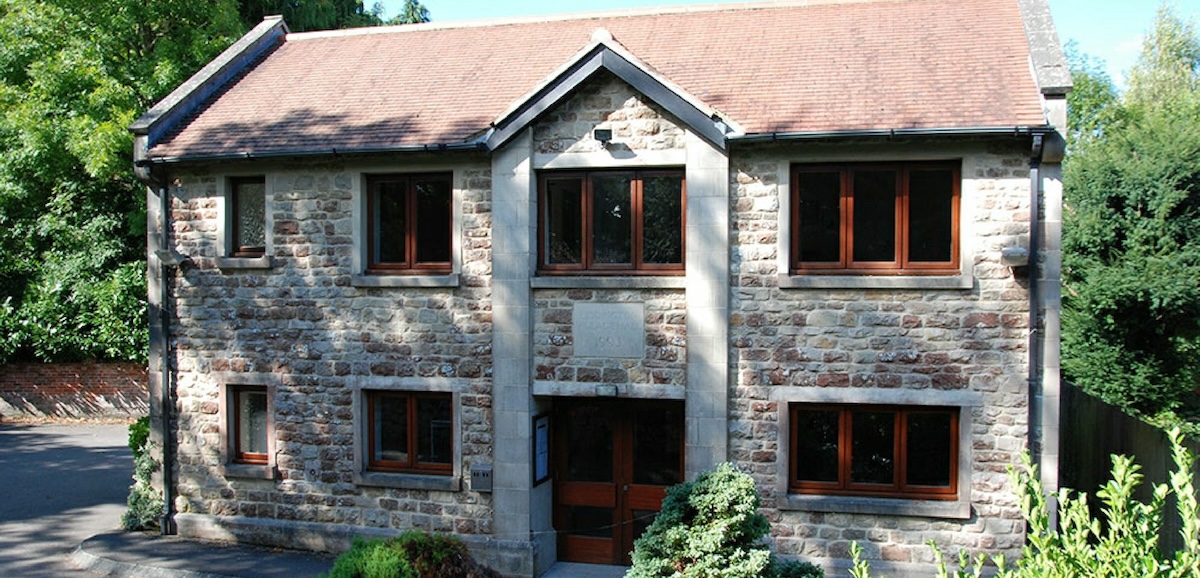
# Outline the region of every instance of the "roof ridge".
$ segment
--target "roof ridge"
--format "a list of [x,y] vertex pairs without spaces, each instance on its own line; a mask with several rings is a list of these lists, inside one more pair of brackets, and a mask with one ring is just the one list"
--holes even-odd
[[742,1],[732,0],[715,4],[686,4],[655,7],[625,8],[537,15],[501,17],[497,18],[366,27],[290,33],[287,37],[287,41],[293,41],[377,34],[387,34],[492,27],[515,25],[616,18],[715,12],[727,12],[810,7],[829,5],[914,2],[919,0],[748,0]]

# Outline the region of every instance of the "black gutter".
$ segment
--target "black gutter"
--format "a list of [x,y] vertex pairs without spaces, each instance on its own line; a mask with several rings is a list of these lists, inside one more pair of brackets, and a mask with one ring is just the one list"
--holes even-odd
[[1049,125],[1043,126],[975,127],[913,128],[845,130],[756,133],[728,137],[729,141],[754,142],[836,139],[863,138],[888,138],[911,137],[946,136],[1025,136],[1053,133],[1055,129]]
[[135,165],[142,166],[198,162],[215,162],[219,161],[314,157],[321,156],[394,154],[428,152],[488,151],[487,143],[482,140],[463,143],[408,145],[385,147],[371,147],[340,149],[335,148],[325,149],[289,149],[258,152],[253,151],[175,156],[171,157],[148,157],[136,160]]

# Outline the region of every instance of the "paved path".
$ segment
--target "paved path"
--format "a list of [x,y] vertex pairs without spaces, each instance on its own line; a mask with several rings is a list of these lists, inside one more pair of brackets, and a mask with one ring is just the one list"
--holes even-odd
[[127,445],[127,426],[123,424],[0,424],[0,576],[7,578],[40,578],[88,576],[68,563],[69,553],[83,540],[95,534],[117,529],[131,480],[132,458]]

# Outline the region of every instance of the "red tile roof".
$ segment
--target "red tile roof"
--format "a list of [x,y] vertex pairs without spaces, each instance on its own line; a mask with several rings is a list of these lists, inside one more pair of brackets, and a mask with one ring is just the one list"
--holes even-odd
[[899,129],[954,129],[1045,126],[1039,95],[1030,67],[1030,53],[1017,0],[880,0],[858,2],[739,6],[654,13],[582,15],[577,18],[494,22],[488,25],[421,25],[324,33],[293,34],[187,118],[149,151],[151,157],[163,158],[291,151],[350,150],[469,142],[589,45],[592,31],[602,26],[633,56],[704,105],[735,121],[747,134]]

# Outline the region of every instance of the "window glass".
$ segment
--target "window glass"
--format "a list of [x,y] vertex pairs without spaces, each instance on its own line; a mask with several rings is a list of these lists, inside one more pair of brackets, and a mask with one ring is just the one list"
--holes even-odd
[[953,232],[953,203],[954,193],[952,172],[947,170],[916,170],[909,173],[909,260],[916,262],[943,262],[952,260]]
[[840,421],[839,412],[831,410],[801,410],[794,413],[795,427],[797,432],[795,453],[797,478],[801,480],[824,482],[837,482],[839,477],[839,455]]
[[841,192],[841,175],[837,172],[800,172],[797,187],[799,191],[799,217],[797,225],[799,232],[799,259],[804,262],[841,262],[841,214],[840,210]]
[[265,196],[265,179],[260,177],[234,179],[232,184],[233,194],[232,204],[234,212],[232,256],[259,256],[265,252],[265,223],[266,219]]
[[683,259],[683,244],[679,231],[683,231],[683,197],[682,182],[678,177],[666,176],[649,176],[643,179],[642,203],[643,207],[643,254],[642,259],[644,263],[661,264],[681,263]]
[[579,179],[554,179],[547,181],[545,201],[546,237],[543,253],[548,264],[581,264],[583,251],[582,202],[583,181]]
[[593,259],[596,264],[632,264],[632,245],[633,217],[631,205],[631,181],[628,176],[615,175],[613,176],[596,176],[592,178],[593,194]]
[[367,392],[369,444],[367,449],[369,469],[388,471],[410,471],[418,473],[449,473],[453,467],[454,432],[453,403],[451,394],[406,392],[375,392]]
[[449,182],[444,180],[420,180],[415,183],[416,205],[416,213],[421,219],[413,224],[417,232],[417,252],[416,261],[424,263],[451,261],[451,239],[447,232],[451,224],[451,204],[452,198]]
[[952,456],[953,416],[947,413],[924,413],[914,412],[907,415],[906,434],[907,447],[906,480],[908,485],[947,487],[951,485],[951,475],[955,474],[951,469]]
[[895,414],[891,412],[852,412],[852,436],[851,481],[855,483],[876,484],[893,484],[895,462],[894,455],[895,429]]
[[267,463],[268,413],[267,389],[259,387],[237,386],[233,388],[234,422],[234,461],[249,463]]
[[409,464],[409,455],[408,400],[407,396],[380,395],[373,408],[374,420],[374,435],[376,440],[374,460],[380,462],[391,462],[404,465]]
[[896,174],[892,171],[871,171],[862,170],[853,172],[853,260],[857,262],[888,262],[897,260],[895,243],[896,221]]
[[380,262],[393,263],[406,263],[407,243],[406,232],[408,228],[407,206],[404,182],[379,182],[373,193],[375,210],[373,216],[376,233],[373,240],[375,248],[375,259]]
[[452,459],[452,411],[450,398],[445,395],[435,397],[418,397],[417,402],[417,433],[418,451],[417,462],[422,463],[450,464]]

